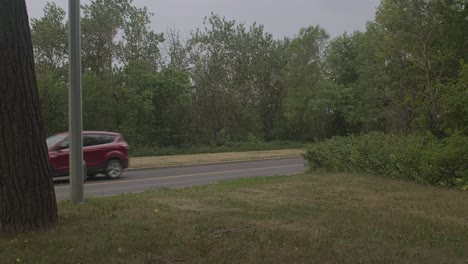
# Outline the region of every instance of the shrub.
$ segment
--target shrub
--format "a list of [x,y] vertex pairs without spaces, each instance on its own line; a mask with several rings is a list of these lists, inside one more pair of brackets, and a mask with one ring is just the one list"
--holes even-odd
[[464,189],[468,189],[468,137],[456,134],[442,140],[430,135],[408,135],[374,133],[357,136],[336,137],[326,141],[307,146],[305,157],[309,164],[310,170],[316,171],[345,172],[355,172],[382,175],[388,177],[414,181],[421,183],[453,187],[454,186]]

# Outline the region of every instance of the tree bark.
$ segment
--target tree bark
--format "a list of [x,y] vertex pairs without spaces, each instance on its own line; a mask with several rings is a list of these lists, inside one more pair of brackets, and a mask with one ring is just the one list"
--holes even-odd
[[44,126],[41,118],[30,30],[25,0],[0,0],[0,232],[25,232],[42,230],[52,228],[58,224],[58,218],[55,194],[53,183],[49,174],[48,155],[45,139]]

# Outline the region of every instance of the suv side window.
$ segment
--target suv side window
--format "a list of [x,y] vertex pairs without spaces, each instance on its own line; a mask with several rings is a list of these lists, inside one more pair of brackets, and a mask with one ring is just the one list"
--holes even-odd
[[85,147],[99,145],[98,141],[95,136],[91,135],[84,135],[83,138],[83,147]]
[[90,146],[94,146],[99,145],[112,143],[115,139],[115,137],[114,136],[104,135],[84,135],[83,142],[83,146],[85,147]]
[[107,144],[112,143],[115,139],[115,137],[114,136],[104,135],[99,135],[98,137],[97,135],[97,140],[99,143],[100,144]]

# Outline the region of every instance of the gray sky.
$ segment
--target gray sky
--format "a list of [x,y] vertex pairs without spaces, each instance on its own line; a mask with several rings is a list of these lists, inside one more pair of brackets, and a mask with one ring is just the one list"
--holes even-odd
[[[374,19],[375,12],[381,0],[134,0],[134,4],[139,7],[147,6],[150,12],[155,14],[152,20],[152,28],[157,32],[166,32],[169,27],[178,29],[183,33],[188,33],[192,30],[202,26],[203,18],[212,12],[230,20],[235,20],[250,26],[254,21],[265,26],[266,31],[273,34],[275,38],[292,37],[298,33],[300,28],[318,24],[323,28],[333,37],[340,35],[346,31],[351,32],[358,30],[364,31],[366,22]],[[40,18],[43,14],[43,8],[47,2],[54,2],[67,11],[68,0],[26,0],[30,18]],[[82,5],[90,0],[81,0]]]

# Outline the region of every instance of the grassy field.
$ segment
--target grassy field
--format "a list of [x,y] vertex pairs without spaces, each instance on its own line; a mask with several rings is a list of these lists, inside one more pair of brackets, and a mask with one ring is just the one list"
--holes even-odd
[[49,232],[21,235],[0,235],[0,263],[281,263],[468,263],[468,193],[376,177],[342,174],[305,174],[295,176],[242,179],[213,185],[173,190],[168,189],[150,190],[144,193],[92,199],[83,205],[73,206],[66,202],[59,203],[60,227]]

